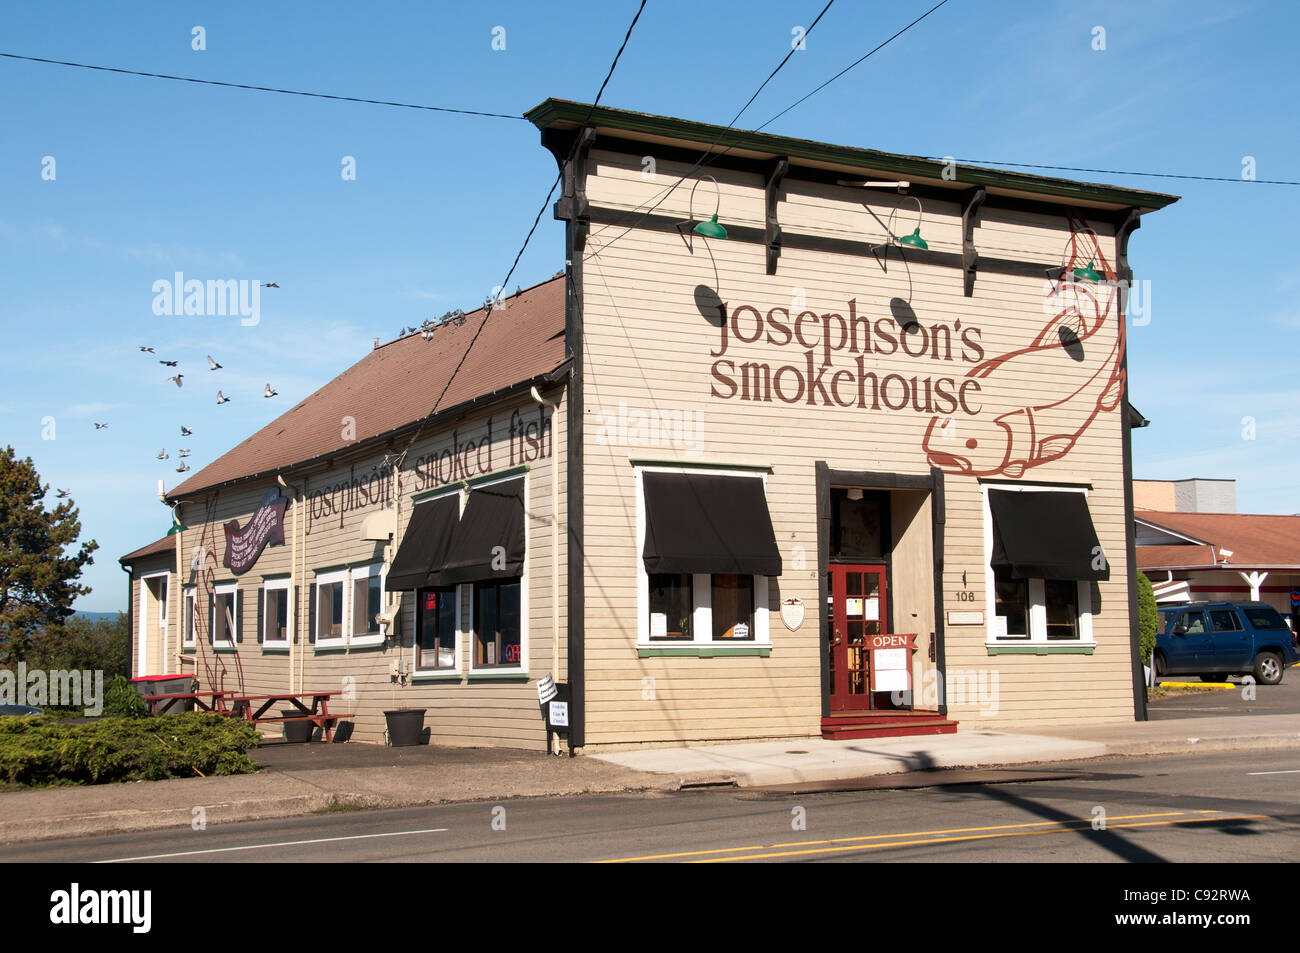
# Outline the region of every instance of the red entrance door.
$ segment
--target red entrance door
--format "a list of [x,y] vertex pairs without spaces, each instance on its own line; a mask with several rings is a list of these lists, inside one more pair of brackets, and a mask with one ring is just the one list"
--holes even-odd
[[871,691],[870,653],[865,644],[869,636],[887,632],[886,570],[884,565],[853,565],[831,564],[829,568],[830,582],[831,622],[829,640],[829,684],[831,713],[893,708],[888,693],[878,693],[882,698],[876,698]]

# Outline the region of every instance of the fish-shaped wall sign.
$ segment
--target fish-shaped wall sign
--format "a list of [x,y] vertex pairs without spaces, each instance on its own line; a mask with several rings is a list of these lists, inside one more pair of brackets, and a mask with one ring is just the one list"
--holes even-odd
[[[981,392],[996,401],[999,388],[1014,391],[1025,381],[1063,381],[1068,390],[1063,398],[1026,405],[997,415],[967,418],[931,417],[921,444],[929,462],[946,472],[970,476],[1020,478],[1030,469],[1065,456],[1100,414],[1116,410],[1124,394],[1125,329],[1117,305],[1117,275],[1100,249],[1096,234],[1081,220],[1070,217],[1071,236],[1062,277],[1047,295],[1057,310],[1028,344],[977,364],[964,376],[981,381]],[[1101,282],[1076,280],[1074,270],[1087,265],[1100,272]],[[1109,347],[1104,346],[1112,323],[1114,338]]]

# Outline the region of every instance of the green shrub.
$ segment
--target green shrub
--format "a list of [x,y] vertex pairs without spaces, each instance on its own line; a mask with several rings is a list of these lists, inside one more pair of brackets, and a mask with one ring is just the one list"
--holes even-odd
[[125,677],[119,674],[114,676],[105,688],[102,715],[109,717],[139,718],[148,716],[148,710],[137,691]]
[[245,752],[259,742],[258,732],[244,720],[210,713],[179,713],[141,719],[106,717],[87,723],[70,724],[47,718],[0,717],[0,782],[28,786],[96,783],[252,773],[258,768]]
[[1151,581],[1140,571],[1137,575],[1138,591],[1138,617],[1140,658],[1144,665],[1149,665],[1156,643],[1159,622],[1156,602]]

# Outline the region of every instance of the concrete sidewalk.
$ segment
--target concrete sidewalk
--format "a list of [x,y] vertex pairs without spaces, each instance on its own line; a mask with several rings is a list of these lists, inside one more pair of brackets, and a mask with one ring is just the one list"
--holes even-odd
[[941,735],[833,741],[819,739],[650,749],[595,755],[599,759],[628,768],[674,777],[678,786],[730,781],[742,786],[767,786],[837,780],[939,769],[1022,765],[1107,757],[1241,749],[1300,748],[1300,714],[1183,719],[1073,728],[1055,735],[977,730]]
[[510,749],[396,748],[357,744],[268,745],[253,752],[264,771],[252,775],[0,792],[0,843],[190,826],[201,813],[207,824],[289,816],[347,807],[399,807],[459,801],[634,791],[669,792],[686,785],[725,782],[754,787],[833,781],[949,768],[1010,766],[1116,756],[1242,749],[1300,748],[1300,714],[1195,718],[1075,728],[1057,735],[970,730],[947,735],[841,741],[794,739],[776,742],[655,748],[571,758]]

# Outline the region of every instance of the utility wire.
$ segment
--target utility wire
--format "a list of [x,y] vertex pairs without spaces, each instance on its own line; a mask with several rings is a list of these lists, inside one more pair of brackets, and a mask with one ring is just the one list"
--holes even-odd
[[926,18],[948,2],[948,0],[941,0],[937,4],[918,17],[854,62],[801,98],[771,118],[755,131],[760,131],[785,114],[850,71]]
[[211,80],[88,64],[1,52],[0,57],[31,62],[50,64],[114,73],[198,84],[359,103],[465,115],[526,121],[524,116],[475,110],[387,101],[306,91],[275,88],[246,84]]
[[1004,162],[993,160],[973,160],[928,156],[920,158],[943,162],[950,161],[962,164],[972,165],[1001,166],[1103,174],[1122,176],[1135,176],[1165,178],[1185,180],[1246,183],[1273,185],[1300,186],[1300,181],[1244,179],[1239,177],[1221,176],[1207,176],[1170,173],[1127,171],[1028,163]]
[[[494,299],[490,299],[485,305],[487,310],[430,411],[423,420],[397,462],[400,467],[401,460],[420,437],[426,424],[436,413],[452,383],[463,366],[479,336],[496,309]],[[513,273],[526,249],[553,195],[563,176],[564,169],[575,153],[578,142],[576,138],[565,163],[561,164],[560,170],[536,216],[500,287],[503,295]],[[587,124],[617,66],[635,27],[648,0],[640,0],[640,4],[626,32],[622,42],[581,126]]]
[[[723,135],[730,130],[770,81],[786,64],[798,48],[792,45],[792,48],[724,128],[720,130],[713,141],[696,162],[665,191],[655,200],[654,204],[642,214],[640,218],[609,242],[586,257],[591,259],[620,240],[636,228],[651,214],[690,176],[701,167],[711,161],[710,156]],[[808,36],[833,4],[834,0],[829,0],[804,33],[804,39]],[[715,157],[726,154],[729,148],[719,153]]]

